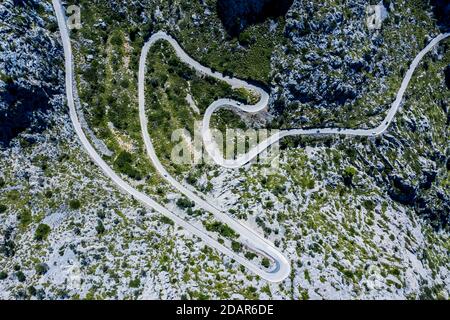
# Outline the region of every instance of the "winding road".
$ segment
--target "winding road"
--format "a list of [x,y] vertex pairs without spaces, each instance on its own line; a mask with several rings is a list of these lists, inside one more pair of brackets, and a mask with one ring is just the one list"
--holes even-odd
[[[177,180],[164,168],[157,155],[150,137],[148,127],[148,120],[146,115],[145,98],[145,81],[147,58],[150,48],[157,42],[161,40],[167,41],[171,44],[182,61],[188,64],[200,72],[217,78],[226,81],[223,76],[208,69],[202,66],[187,55],[175,40],[164,32],[158,32],[152,36],[144,46],[140,57],[138,86],[139,94],[139,115],[142,132],[142,134],[148,155],[159,174],[175,188],[200,207],[205,210],[213,214],[217,219],[230,227],[240,235],[241,241],[253,250],[261,253],[269,258],[275,263],[275,267],[271,273],[277,274],[280,279],[289,275],[290,271],[290,266],[288,260],[277,250],[273,244],[268,241],[256,232],[238,221],[232,218],[215,205],[206,201],[194,192],[183,185]],[[246,85],[242,81],[234,79],[225,79],[237,85]],[[268,103],[269,96],[264,92],[268,100],[262,103]],[[263,93],[261,89],[254,87],[255,90],[259,90]]]
[[[108,177],[123,191],[146,206],[173,220],[176,224],[184,228],[202,240],[209,246],[230,257],[264,279],[271,282],[281,282],[290,274],[290,265],[285,257],[271,246],[269,242],[261,239],[257,240],[259,245],[255,245],[256,249],[260,249],[265,254],[272,258],[275,263],[275,268],[269,271],[265,270],[239,255],[208,235],[207,232],[182,219],[146,195],[131,186],[117,174],[113,170],[101,157],[93,147],[87,138],[80,123],[75,106],[74,91],[75,86],[72,48],[69,33],[66,22],[67,20],[60,0],[52,0],[52,2],[57,19],[63,45],[65,60],[65,69],[66,73],[65,77],[67,102],[69,107],[70,117],[76,133],[89,156],[94,162],[104,173]],[[244,234],[242,235],[243,239],[256,239],[255,233],[249,229],[241,229]],[[249,236],[245,236],[248,232]],[[250,246],[254,244],[249,243]]]
[[291,136],[307,135],[311,136],[328,135],[366,136],[379,136],[386,132],[386,131],[392,123],[401,106],[404,95],[415,71],[425,55],[429,52],[442,41],[450,36],[450,33],[441,34],[435,38],[416,56],[411,65],[404,78],[396,98],[388,112],[386,117],[378,127],[371,129],[347,129],[343,128],[303,129],[296,129],[281,131],[269,137],[253,148],[246,154],[240,156],[236,159],[225,159],[219,149],[213,138],[210,128],[210,120],[215,111],[224,107],[230,107],[238,109],[248,113],[257,113],[267,107],[268,101],[268,94],[261,89],[256,88],[244,82],[217,75],[209,70],[203,71],[206,68],[197,69],[198,63],[191,64],[192,59],[184,60],[185,53],[178,55],[181,59],[199,71],[228,83],[234,88],[243,88],[252,90],[257,92],[261,95],[261,99],[256,105],[243,105],[236,101],[228,99],[221,99],[214,102],[207,109],[203,119],[202,128],[202,136],[206,150],[215,163],[223,167],[232,169],[241,167],[256,158],[258,155],[283,138]]
[[151,47],[160,40],[169,42],[182,62],[204,75],[226,82],[234,88],[244,88],[259,94],[260,100],[254,105],[244,105],[236,101],[228,99],[221,99],[214,102],[209,106],[204,115],[201,132],[206,151],[218,165],[228,168],[239,168],[253,160],[262,152],[281,139],[289,136],[306,135],[337,135],[360,136],[377,136],[383,134],[389,127],[400,108],[405,93],[416,69],[424,56],[443,40],[449,37],[450,33],[442,34],[431,41],[415,58],[404,78],[396,98],[383,122],[378,127],[371,129],[348,129],[336,128],[314,129],[297,129],[282,131],[268,138],[253,148],[246,154],[240,156],[236,159],[224,159],[212,136],[210,125],[211,116],[219,109],[225,107],[232,107],[248,113],[258,113],[269,105],[269,94],[261,88],[238,79],[227,77],[204,66],[190,57],[172,37],[164,32],[155,33],[144,46],[141,54],[139,68],[139,114],[143,137],[148,155],[158,172],[175,188],[203,209],[211,213],[219,220],[229,226],[240,235],[240,240],[250,248],[270,258],[276,266],[271,270],[265,270],[237,254],[209,236],[206,231],[201,229],[182,219],[165,208],[146,195],[133,188],[113,171],[92,146],[83,131],[78,118],[74,102],[74,79],[72,50],[64,12],[60,0],[52,0],[57,17],[65,54],[66,84],[66,91],[70,112],[70,116],[78,136],[82,144],[92,159],[115,184],[146,206],[154,209],[201,239],[208,245],[227,255],[268,281],[275,282],[280,282],[289,276],[291,270],[289,262],[273,244],[253,230],[230,217],[214,204],[207,201],[197,194],[180,183],[164,168],[156,154],[149,134],[145,103],[145,81],[147,57]]

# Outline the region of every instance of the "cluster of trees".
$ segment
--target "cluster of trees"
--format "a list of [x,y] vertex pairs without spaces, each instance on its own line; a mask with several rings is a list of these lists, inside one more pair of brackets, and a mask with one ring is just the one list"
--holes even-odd
[[238,237],[234,230],[232,229],[228,226],[218,221],[214,221],[212,222],[204,222],[204,225],[207,231],[212,232],[216,232],[218,233],[225,238],[232,239],[234,239]]
[[179,208],[184,210],[187,209],[191,209],[195,207],[195,204],[187,198],[183,197],[183,198],[178,199],[176,204]]
[[122,151],[117,158],[114,163],[115,167],[122,173],[130,177],[131,178],[139,181],[142,180],[142,173],[138,170],[133,167],[133,159],[132,155],[128,152],[124,151]]

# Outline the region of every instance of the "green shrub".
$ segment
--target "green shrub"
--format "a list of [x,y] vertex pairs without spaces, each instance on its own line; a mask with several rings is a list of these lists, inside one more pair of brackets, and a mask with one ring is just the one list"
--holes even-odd
[[135,279],[130,281],[129,286],[132,288],[139,288],[141,283],[139,278],[136,277]]
[[356,177],[357,171],[354,167],[347,167],[344,171],[343,175],[344,182],[346,186],[351,186],[353,183],[353,179],[355,175]]
[[7,272],[3,271],[1,271],[0,274],[0,280],[5,280],[8,276]]
[[269,259],[265,257],[266,258],[263,258],[262,262],[262,266],[265,268],[269,268],[270,266],[270,261]]
[[24,229],[32,222],[32,216],[31,211],[25,209],[20,212],[18,216],[18,220],[20,221],[20,226],[23,230]]
[[184,209],[192,208],[196,205],[194,203],[186,198],[183,197],[183,198],[178,199],[176,204],[179,208]]
[[367,209],[365,210],[372,211],[375,209],[376,205],[373,201],[369,200],[365,200],[363,203],[363,206]]
[[124,42],[120,34],[115,34],[111,39],[111,44],[112,44],[116,46],[122,46]]
[[216,232],[220,234],[222,236],[226,238],[237,238],[237,236],[233,229],[232,229],[228,226],[220,222],[216,221],[215,221],[211,223],[204,223],[206,229],[210,232]]
[[30,286],[28,289],[28,293],[32,296],[35,296],[37,293],[37,291],[35,287],[34,286]]
[[100,235],[104,234],[106,230],[101,220],[98,220],[96,228],[97,234]]
[[117,158],[114,163],[120,172],[128,176],[133,179],[138,180],[142,180],[142,174],[132,166],[133,160],[133,158],[131,154],[125,151],[122,151]]
[[70,209],[75,210],[77,210],[81,208],[81,202],[77,199],[73,199],[69,201],[69,205]]
[[34,235],[35,240],[40,241],[46,240],[51,230],[50,226],[49,226],[45,224],[40,224],[37,228],[35,232],[35,237]]
[[241,252],[242,248],[242,247],[241,243],[240,243],[236,241],[232,241],[232,247],[233,251],[237,252]]
[[353,279],[353,272],[350,270],[346,269],[342,271],[342,272],[346,278]]
[[174,222],[169,218],[165,216],[162,216],[161,219],[162,222],[169,225],[174,225]]
[[248,260],[252,260],[258,256],[254,253],[252,252],[247,252],[246,251],[245,256]]
[[5,205],[1,204],[0,205],[0,213],[2,213],[6,212],[7,208]]
[[17,271],[19,272],[15,272],[17,273],[15,274],[19,282],[25,282],[26,278],[25,274],[21,271]]
[[49,268],[47,264],[43,263],[40,263],[35,266],[35,270],[38,275],[44,275],[48,272]]

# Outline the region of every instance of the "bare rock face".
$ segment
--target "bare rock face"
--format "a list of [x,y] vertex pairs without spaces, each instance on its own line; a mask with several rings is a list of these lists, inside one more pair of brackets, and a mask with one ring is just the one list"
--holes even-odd
[[217,11],[227,32],[232,36],[236,36],[247,27],[253,24],[265,21],[268,18],[273,18],[286,15],[287,12],[293,3],[293,0],[218,0],[217,5]]
[[52,8],[49,4],[40,4],[36,1],[13,1],[9,0],[0,4],[0,18],[3,24],[0,28],[0,146],[8,146],[9,142],[23,131],[40,132],[46,128],[48,111],[54,108],[53,104],[54,96],[63,92],[60,83],[62,73],[60,65],[62,54],[49,28],[50,26],[38,12],[51,12]]

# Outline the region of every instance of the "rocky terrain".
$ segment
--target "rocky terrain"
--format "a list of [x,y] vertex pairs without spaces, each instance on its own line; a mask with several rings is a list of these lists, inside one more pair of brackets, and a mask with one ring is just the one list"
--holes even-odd
[[[365,299],[449,299],[450,290],[450,178],[449,119],[450,83],[450,57],[448,40],[426,57],[415,75],[397,119],[386,135],[378,138],[351,138],[337,137],[285,139],[277,167],[265,162],[229,171],[212,165],[173,169],[175,175],[217,201],[232,215],[262,233],[284,252],[292,263],[292,275],[279,285],[265,282],[168,221],[119,192],[89,160],[74,133],[65,104],[63,56],[51,3],[44,1],[5,1],[0,4],[0,291],[0,298],[13,299],[230,299]],[[417,1],[382,1],[385,14],[381,29],[369,30],[366,23],[366,1],[269,1],[207,0],[203,1],[163,0],[131,2],[95,0],[66,3],[82,5],[83,28],[72,33],[81,110],[94,136],[112,152],[104,158],[131,183],[188,220],[203,224],[209,219],[160,180],[142,151],[137,114],[136,74],[138,58],[144,41],[156,30],[163,29],[176,36],[189,53],[204,64],[265,85],[272,93],[271,106],[261,118],[276,128],[328,126],[365,127],[377,125],[391,103],[408,64],[430,39],[446,29],[448,1]],[[186,123],[186,95],[204,111],[210,98],[229,91],[203,78],[202,91],[187,81],[195,76],[180,72],[180,65],[172,56],[155,51],[155,65],[149,65],[149,86],[165,88],[148,96],[157,105],[173,108],[162,111],[163,126]],[[166,142],[156,127],[151,138],[164,147]]]
[[[411,58],[406,61],[404,56],[397,60],[391,49],[394,44],[390,38],[389,32],[397,32],[413,40],[407,41],[401,38],[393,40],[396,46],[406,52],[413,50],[418,51],[422,45],[416,34],[411,34],[411,25],[420,21],[422,28],[428,23],[428,31],[425,35],[427,40],[439,32],[431,21],[423,20],[421,12],[410,14],[406,23],[400,4],[393,2],[384,3],[387,15],[381,30],[369,30],[365,22],[366,1],[352,1],[345,10],[339,10],[330,3],[303,3],[298,1],[289,13],[285,31],[286,35],[292,42],[274,57],[275,70],[284,70],[273,77],[276,83],[274,108],[272,110],[278,123],[285,127],[306,127],[329,126],[358,127],[373,126],[381,121],[379,115],[383,114],[393,99],[391,93],[398,84],[398,65],[402,74],[406,69]],[[445,141],[438,147],[432,137],[422,140],[426,144],[420,168],[406,170],[412,161],[387,163],[384,150],[389,149],[396,145],[397,151],[409,147],[413,142],[403,137],[386,137],[380,141],[376,152],[380,154],[380,163],[374,167],[388,168],[389,173],[378,181],[378,185],[385,185],[390,197],[400,203],[414,207],[418,213],[431,220],[438,229],[449,227],[449,193],[440,187],[438,171],[445,170],[442,179],[446,180],[445,167],[448,148]],[[431,90],[440,96],[435,103],[444,111],[444,118],[448,118],[448,102],[449,92],[442,85]],[[448,55],[448,44],[444,44],[440,51],[434,53],[433,60],[441,60]],[[424,122],[411,116],[408,121],[415,130],[420,131]],[[444,131],[444,135],[448,137],[448,123],[443,122],[435,129]],[[442,18],[443,8],[442,2],[436,9],[437,19]],[[444,79],[445,68],[437,71]],[[404,34],[404,28],[409,28],[409,35]],[[416,173],[405,176],[408,171]],[[438,22],[438,26],[442,26],[443,20]],[[360,118],[352,120],[352,116]]]
[[4,1],[0,8],[0,17],[2,21],[0,28],[0,93],[0,144],[7,147],[11,140],[23,131],[36,132],[41,132],[46,129],[47,120],[51,117],[50,113],[55,111],[58,106],[54,101],[56,95],[61,94],[62,88],[60,81],[62,72],[61,67],[62,60],[61,56],[62,52],[57,46],[57,37],[50,32],[51,26],[45,15],[51,14],[53,8],[48,4],[38,4],[40,1]]

